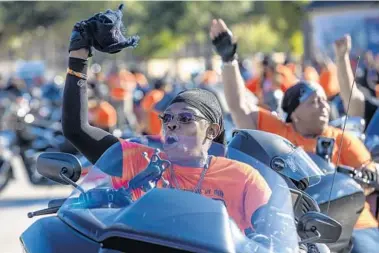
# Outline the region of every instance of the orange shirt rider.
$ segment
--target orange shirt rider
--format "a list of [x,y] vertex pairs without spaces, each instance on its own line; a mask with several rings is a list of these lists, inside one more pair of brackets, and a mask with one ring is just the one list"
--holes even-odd
[[[220,157],[212,156],[208,170],[201,185],[201,194],[214,199],[223,201],[229,214],[233,219],[242,231],[251,227],[251,218],[253,213],[260,207],[267,203],[271,195],[271,190],[264,179],[259,172],[248,165],[240,162]],[[112,184],[116,189],[127,185],[130,180],[141,171],[147,167],[148,162],[142,155],[143,152],[147,152],[149,157],[153,154],[154,149],[135,143],[120,140],[123,152],[123,171],[122,178],[116,177],[112,177]],[[200,178],[202,172],[202,168],[191,168],[173,165],[174,172],[180,189],[191,191],[195,188]],[[138,199],[144,193],[140,190],[135,190],[133,194],[134,199]],[[169,169],[162,176],[171,183]],[[160,179],[157,187],[163,187]],[[165,154],[160,154],[163,159]]]
[[[357,138],[346,132],[342,135],[342,130],[332,127],[327,127],[320,136],[331,138],[335,139],[335,143],[332,158],[332,162],[336,164],[339,151],[341,155],[339,164],[350,166],[355,168],[359,168],[363,165],[365,165],[371,161],[371,156],[361,141]],[[307,152],[316,153],[316,138],[308,138],[303,136],[295,130],[291,124],[284,122],[267,110],[260,108],[258,115],[257,129],[277,134],[291,141],[294,145],[302,147]],[[371,228],[378,227],[378,223],[373,215],[371,214],[369,205],[366,201],[365,206],[356,224],[355,228]],[[343,137],[343,145],[340,147],[341,140]]]
[[108,130],[116,126],[117,122],[117,113],[114,107],[107,102],[105,101],[92,101],[90,100],[88,104],[89,110],[89,122],[93,125],[99,127],[103,129],[108,129]]
[[113,73],[108,77],[107,82],[109,86],[110,90],[110,97],[115,101],[123,101],[123,100],[132,96],[132,91],[135,89],[136,85],[136,79],[134,75],[130,72],[124,69],[116,73]]
[[268,69],[266,72],[266,76],[264,79],[260,77],[254,77],[246,82],[246,88],[256,95],[260,102],[259,105],[265,108],[269,108],[263,104],[263,93],[269,90],[274,89],[280,89],[284,92],[289,88],[294,85],[297,81],[296,77],[290,68],[284,65],[279,64],[273,69]]
[[163,90],[155,89],[147,93],[146,95],[141,102],[141,106],[144,111],[145,115],[145,131],[146,131],[148,135],[160,135],[161,133],[162,128],[161,126],[161,122],[159,118],[159,112],[158,112],[154,109],[156,104],[162,100],[165,95],[165,93]]

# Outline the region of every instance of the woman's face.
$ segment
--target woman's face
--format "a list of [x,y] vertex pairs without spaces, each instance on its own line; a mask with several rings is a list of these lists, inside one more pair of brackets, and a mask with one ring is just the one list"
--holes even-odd
[[307,129],[309,133],[307,134],[317,134],[321,133],[324,128],[328,125],[330,114],[330,109],[325,93],[322,89],[317,89],[313,94],[298,106],[292,115],[292,119],[297,125],[301,125],[301,129]]
[[213,131],[212,125],[200,112],[200,111],[182,102],[178,102],[169,106],[161,116],[163,133],[165,141],[164,150],[171,159],[188,159],[188,157],[199,157],[208,150],[209,146],[205,145],[209,133]]

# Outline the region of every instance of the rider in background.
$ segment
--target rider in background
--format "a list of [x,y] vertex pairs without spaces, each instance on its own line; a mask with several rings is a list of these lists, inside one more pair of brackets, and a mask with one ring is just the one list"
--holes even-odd
[[117,124],[119,128],[123,127],[127,124],[131,129],[136,130],[137,128],[137,121],[134,113],[133,106],[133,93],[136,86],[136,79],[134,75],[129,71],[123,67],[114,65],[107,79],[107,84],[109,85],[110,95],[110,101],[112,105],[117,111]]
[[296,76],[298,75],[298,70],[297,65],[295,60],[290,53],[287,53],[285,57],[285,59],[283,65],[287,67],[291,70],[292,74]]
[[324,90],[331,108],[331,114],[330,121],[341,117],[345,115],[345,111],[341,97],[340,93],[340,89],[338,81],[337,69],[336,65],[328,58],[326,57],[322,64],[319,79],[319,83]]
[[114,107],[110,104],[104,99],[104,95],[96,84],[92,83],[89,83],[88,102],[88,120],[91,125],[98,127],[108,132],[112,132],[116,128],[117,124],[117,113]]
[[[236,55],[236,46],[233,42],[232,34],[225,24],[223,20],[213,20],[211,27],[211,38],[217,51],[223,59],[223,69],[222,74],[224,82],[225,94],[234,122],[238,128],[247,129],[257,129],[277,134],[282,136],[294,144],[301,147],[306,151],[315,153],[317,143],[316,138],[322,136],[335,139],[335,146],[331,161],[336,165],[338,158],[338,154],[341,153],[340,160],[340,164],[356,168],[366,167],[370,170],[363,170],[364,173],[376,173],[376,164],[372,163],[371,155],[360,140],[351,134],[347,133],[342,134],[342,130],[328,126],[330,110],[325,92],[319,84],[301,81],[287,90],[284,96],[282,107],[287,114],[285,123],[270,112],[251,103],[245,96],[246,89],[235,59]],[[365,207],[358,220],[355,229],[369,233],[355,234],[355,238],[358,242],[354,252],[366,252],[362,246],[375,248],[379,239],[378,223],[375,217],[371,214],[369,205],[366,201]],[[342,138],[344,144],[340,146]]]
[[272,86],[271,85],[275,70],[275,64],[269,55],[264,55],[260,65],[261,69],[261,74],[256,75],[254,76],[250,79],[246,81],[246,88],[252,92],[259,100],[261,105],[262,103],[263,105],[263,93],[264,87]]
[[263,107],[271,111],[280,111],[280,103],[284,92],[296,82],[297,78],[292,69],[284,64],[279,64],[275,63],[272,58],[266,55],[262,62],[262,75],[256,76],[246,82],[246,88],[252,92],[258,99],[258,104]]
[[156,109],[156,105],[164,99],[165,99],[165,96],[169,95],[172,90],[172,86],[166,78],[162,78],[155,81],[154,85],[154,89],[148,92],[142,100],[141,102],[141,106],[144,111],[144,134],[151,135],[161,135],[162,125],[161,127],[161,122],[158,115],[164,111]]
[[134,115],[128,115],[128,119],[130,123],[133,127],[134,131],[138,133],[142,133],[145,125],[146,124],[145,119],[145,113],[142,107],[141,108],[141,103],[146,94],[151,90],[151,88],[148,80],[146,76],[139,70],[135,68],[133,68],[129,71],[135,76],[136,86],[133,91],[133,109]]

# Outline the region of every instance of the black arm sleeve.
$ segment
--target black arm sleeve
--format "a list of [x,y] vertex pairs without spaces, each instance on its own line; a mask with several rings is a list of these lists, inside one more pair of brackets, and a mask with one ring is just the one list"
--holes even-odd
[[[75,76],[68,74],[67,73],[63,96],[62,121],[62,128],[64,136],[92,163],[94,164],[106,150],[114,144],[118,142],[118,138],[103,130],[89,125],[88,120],[88,110],[87,85],[86,81]],[[88,61],[76,58],[69,58],[69,68],[77,72],[86,73],[87,69],[87,62]]]

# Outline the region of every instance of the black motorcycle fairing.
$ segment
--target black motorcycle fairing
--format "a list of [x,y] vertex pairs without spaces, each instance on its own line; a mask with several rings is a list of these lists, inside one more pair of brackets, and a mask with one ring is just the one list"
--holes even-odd
[[[201,195],[170,189],[153,189],[147,193],[141,198],[134,203],[132,207],[121,208],[73,209],[70,205],[70,209],[61,208],[58,214],[60,218],[75,229],[86,235],[90,238],[96,241],[101,242],[113,237],[119,237],[132,239],[136,237],[141,241],[159,243],[164,245],[171,244],[176,244],[175,248],[179,248],[184,250],[194,248],[203,252],[228,252],[232,242],[236,244],[245,242],[246,238],[239,232],[237,227],[231,226],[225,207],[220,201],[209,201],[209,199]],[[197,203],[203,211],[199,212],[198,208],[194,208],[193,203]],[[196,224],[187,225],[196,217]],[[178,214],[178,210],[187,210],[186,213]],[[162,199],[166,200],[163,207]],[[212,228],[212,233],[208,233],[210,228]],[[176,219],[172,218],[175,213]],[[188,245],[188,241],[193,242]]]
[[[205,185],[200,188],[168,188],[174,181],[168,181],[170,174],[164,173],[153,189],[143,190],[145,183],[137,180],[137,186],[143,187],[132,191],[132,201],[121,201],[126,195],[130,194],[129,187],[133,189],[133,179],[141,175],[150,180],[155,180],[156,171],[149,169],[157,160],[150,154],[155,154],[159,151],[150,147],[142,147],[134,142],[120,141],[105,152],[78,184],[78,186],[59,209],[57,216],[70,227],[94,241],[105,244],[110,248],[109,242],[122,242],[129,245],[135,244],[130,240],[193,252],[272,252],[271,245],[265,245],[259,240],[255,241],[248,238],[243,232],[244,226],[249,226],[245,219],[251,219],[244,214],[232,216],[237,218],[236,223],[228,214],[229,207],[234,201],[223,197],[228,193],[230,188],[219,186],[214,187]],[[262,231],[275,240],[284,235],[287,240],[280,241],[281,248],[277,252],[293,252],[298,246],[298,239],[294,225],[291,196],[284,180],[277,173],[273,173],[277,180],[284,188],[279,192],[271,190],[271,196],[276,195],[267,204],[273,211],[269,217],[274,224],[277,231],[272,231],[272,226],[268,228],[267,212],[259,212],[255,214],[256,210],[251,210],[254,215],[254,220],[261,221],[259,231],[254,232],[258,234]],[[174,166],[181,166],[181,160],[175,160],[171,163],[169,158],[177,158],[177,152],[184,151],[193,143],[189,140],[173,146],[169,143],[165,143],[162,157]],[[237,150],[234,155],[247,156],[246,163],[258,171],[271,170],[267,166]],[[238,192],[244,195],[248,187],[252,187],[248,182],[239,186]],[[248,201],[255,200],[256,194],[249,196]],[[283,215],[284,219],[275,219],[276,214]],[[134,170],[131,178],[124,174]],[[241,181],[235,180],[231,183],[235,186]],[[185,165],[198,169],[196,165]],[[244,199],[242,206],[248,204]],[[146,170],[151,172],[146,176]],[[246,173],[253,173],[246,169]],[[282,197],[288,197],[288,201]],[[229,168],[220,167],[224,170]],[[259,175],[254,172],[253,176]],[[165,180],[169,185],[164,184]]]
[[45,217],[40,219],[34,223],[21,235],[20,240],[27,253],[68,253],[99,252],[100,244],[82,235],[70,227],[57,217],[53,216],[54,217]]

